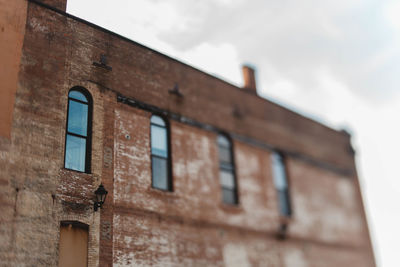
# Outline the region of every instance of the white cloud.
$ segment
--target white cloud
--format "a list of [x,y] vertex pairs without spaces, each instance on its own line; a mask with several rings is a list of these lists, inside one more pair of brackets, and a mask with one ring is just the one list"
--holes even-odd
[[237,52],[233,45],[228,43],[218,44],[210,44],[206,42],[200,44],[192,49],[188,50],[181,54],[180,58],[192,65],[194,65],[203,70],[209,73],[212,73],[217,76],[224,77],[234,83],[239,84],[241,83],[241,77],[239,71],[239,67],[240,62],[238,58]]
[[385,6],[384,7],[384,15],[386,19],[392,27],[396,30],[400,31],[400,15],[399,17],[400,11],[400,2],[392,0],[393,1],[387,1]]

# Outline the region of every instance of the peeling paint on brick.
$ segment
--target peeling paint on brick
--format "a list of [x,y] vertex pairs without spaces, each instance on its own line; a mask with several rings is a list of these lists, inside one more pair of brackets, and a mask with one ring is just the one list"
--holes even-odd
[[247,254],[245,249],[242,245],[238,244],[226,244],[224,247],[224,263],[226,267],[250,267],[249,260],[248,262]]

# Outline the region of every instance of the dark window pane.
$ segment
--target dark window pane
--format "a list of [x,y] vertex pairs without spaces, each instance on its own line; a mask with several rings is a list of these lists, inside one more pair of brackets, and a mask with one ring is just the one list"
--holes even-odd
[[222,135],[218,135],[217,140],[218,145],[221,146],[225,147],[229,147],[231,146],[230,141],[226,136]]
[[152,158],[152,183],[153,187],[160,189],[167,190],[169,189],[168,180],[168,173],[167,160],[163,158],[153,157]]
[[219,158],[220,162],[231,163],[231,151],[229,147],[219,147]]
[[71,100],[69,102],[68,124],[68,132],[77,134],[85,136],[87,135],[87,129],[88,109],[88,105],[84,104]]
[[165,122],[161,117],[154,115],[151,118],[151,123],[153,124],[157,124],[157,125],[165,127],[166,126]]
[[291,215],[291,210],[290,205],[288,191],[286,190],[282,190],[284,191],[278,191],[279,205],[281,214],[284,215],[288,216]]
[[85,167],[86,145],[86,140],[83,138],[67,135],[66,140],[65,164],[65,168],[66,168],[83,172],[85,171]]
[[222,169],[228,171],[233,171],[233,167],[231,163],[228,163],[220,162],[220,169]]
[[220,170],[220,181],[221,185],[225,188],[234,189],[235,187],[235,182],[233,174],[231,171]]
[[224,203],[231,204],[237,204],[236,184],[232,160],[232,151],[231,147],[232,145],[230,139],[223,135],[218,135],[217,140],[219,157],[220,169],[220,182],[222,189],[222,199]]
[[88,102],[86,97],[80,92],[76,91],[70,91],[69,93],[69,97],[75,99],[82,101],[87,103]]
[[151,144],[152,154],[164,157],[167,157],[168,152],[167,141],[167,132],[166,128],[161,127],[153,125],[151,125]]
[[284,190],[288,187],[284,163],[282,158],[279,154],[275,153],[273,153],[271,158],[272,162],[272,167],[274,183],[277,190]]
[[235,190],[224,188],[222,188],[222,198],[224,203],[231,204],[236,204],[237,202]]

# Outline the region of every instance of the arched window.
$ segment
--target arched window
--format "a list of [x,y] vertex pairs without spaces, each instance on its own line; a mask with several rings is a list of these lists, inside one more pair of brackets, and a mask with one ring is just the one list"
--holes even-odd
[[231,204],[238,204],[237,183],[236,183],[234,163],[233,155],[232,142],[227,136],[220,134],[217,138],[217,142],[219,150],[220,181],[222,192],[222,199],[224,203]]
[[168,126],[165,120],[159,116],[153,115],[151,118],[151,151],[152,173],[152,187],[159,189],[164,190],[172,191],[172,185],[170,168],[169,145],[169,137]]
[[90,94],[86,89],[79,87],[74,87],[69,91],[68,98],[68,111],[66,132],[65,149],[64,166],[65,168],[82,172],[90,173],[91,149],[91,136],[92,128],[91,130],[92,118],[92,99]]
[[281,215],[290,217],[292,212],[290,202],[286,170],[284,159],[280,153],[274,152],[271,156],[273,177],[274,184],[278,194],[278,202],[280,213]]

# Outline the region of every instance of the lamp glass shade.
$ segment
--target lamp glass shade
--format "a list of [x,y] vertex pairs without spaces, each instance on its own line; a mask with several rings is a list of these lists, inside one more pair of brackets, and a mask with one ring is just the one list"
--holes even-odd
[[96,198],[98,203],[103,204],[105,201],[106,197],[108,193],[107,189],[106,191],[103,185],[101,183],[100,185],[96,191],[95,192]]

